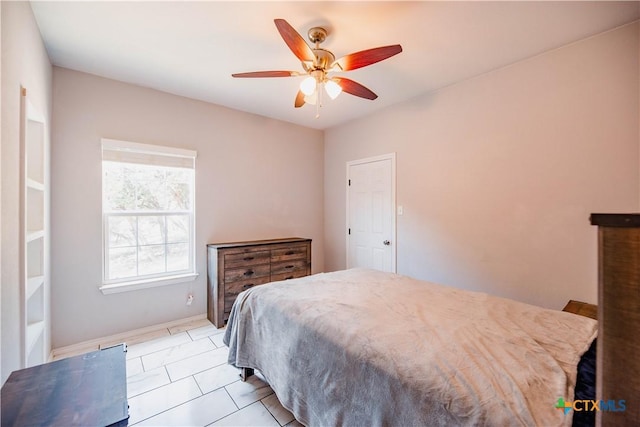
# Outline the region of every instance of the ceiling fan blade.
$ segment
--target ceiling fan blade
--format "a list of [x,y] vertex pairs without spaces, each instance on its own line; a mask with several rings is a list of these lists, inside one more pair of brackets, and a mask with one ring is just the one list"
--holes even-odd
[[274,22],[280,34],[290,49],[300,61],[314,61],[315,56],[312,50],[302,37],[288,22],[283,19],[275,19]]
[[352,95],[371,100],[375,100],[378,96],[373,92],[369,89],[359,83],[349,79],[340,77],[333,77],[332,80],[336,82],[342,89],[343,91]]
[[304,101],[305,95],[301,90],[298,90],[298,92],[296,96],[294,104],[295,108],[299,108],[303,106],[305,103],[305,99]]
[[238,73],[232,74],[232,77],[239,78],[254,78],[275,77],[287,77],[296,76],[300,74],[300,73],[293,71],[255,71],[257,72],[252,72]]
[[384,46],[361,51],[347,55],[335,61],[332,66],[338,66],[343,71],[349,71],[364,67],[386,59],[403,51],[401,45],[397,44],[397,45]]

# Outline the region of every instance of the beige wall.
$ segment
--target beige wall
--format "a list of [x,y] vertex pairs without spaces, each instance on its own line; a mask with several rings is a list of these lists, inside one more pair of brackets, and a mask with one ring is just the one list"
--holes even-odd
[[397,204],[404,206],[404,215],[397,218],[397,272],[462,288],[479,290],[553,308],[561,308],[570,298],[595,303],[597,296],[596,231],[587,220],[591,212],[636,212],[640,206],[639,145],[638,23],[633,24],[529,59],[390,108],[371,116],[325,132],[325,264],[327,271],[345,267],[345,161],[393,152],[397,152]]
[[[29,99],[37,110],[46,118],[45,139],[48,145],[51,113],[51,89],[52,69],[28,2],[0,2],[2,24],[1,29],[2,54],[1,91],[2,112],[1,147],[1,247],[2,259],[0,284],[1,299],[2,383],[6,380],[11,371],[22,367],[20,358],[21,340],[21,307],[19,280],[20,192],[20,86],[27,88]],[[47,330],[45,346],[49,348],[49,334]]]
[[[313,237],[314,272],[344,268],[345,230],[344,181],[346,161],[396,151],[398,164],[397,200],[406,213],[398,218],[398,272],[470,289],[477,289],[555,308],[561,307],[569,298],[596,302],[596,231],[587,223],[590,212],[637,211],[640,203],[639,34],[636,23],[414,99],[370,117],[325,132],[315,131],[245,113],[55,67],[52,174],[53,347],[206,312],[206,270],[204,248],[209,241],[295,236]],[[197,238],[199,279],[193,283],[105,296],[97,290],[101,276],[100,137],[179,146],[197,149]],[[33,103],[49,118],[51,114],[51,69],[28,3],[2,2],[2,115],[1,186],[1,341],[2,379],[19,366],[18,227],[18,145],[19,84],[29,87]],[[188,291],[196,298],[191,308],[184,304]]]
[[[52,284],[54,291],[52,302],[53,344],[54,348],[137,328],[206,313],[206,244],[211,242],[296,236],[312,238],[312,263],[314,272],[323,271],[323,132],[270,119],[66,69],[54,67],[54,114],[52,142]],[[194,282],[104,296],[97,288],[101,283],[101,137],[194,149],[198,152],[196,164],[196,233],[197,267],[200,277]],[[185,306],[188,292],[195,294],[193,306]]]

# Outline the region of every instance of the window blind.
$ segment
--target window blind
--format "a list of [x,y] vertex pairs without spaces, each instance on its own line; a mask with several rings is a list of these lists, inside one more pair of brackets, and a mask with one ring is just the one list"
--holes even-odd
[[198,156],[196,151],[171,147],[161,146],[109,139],[101,139],[102,151],[102,160],[160,166],[173,167],[178,167],[191,169],[195,169],[195,158]]

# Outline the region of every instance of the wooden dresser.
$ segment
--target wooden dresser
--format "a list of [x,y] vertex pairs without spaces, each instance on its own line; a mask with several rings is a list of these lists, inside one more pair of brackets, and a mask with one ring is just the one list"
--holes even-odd
[[208,319],[218,328],[223,327],[228,319],[233,303],[239,293],[252,287],[274,281],[278,281],[307,276],[311,274],[311,239],[299,238],[285,238],[281,239],[238,242],[216,243],[207,245],[208,260],[208,282],[207,309]]
[[640,214],[591,214],[591,225],[598,225],[598,322],[596,399],[614,403],[625,400],[625,409],[618,404],[617,409],[596,412],[596,426],[640,426]]

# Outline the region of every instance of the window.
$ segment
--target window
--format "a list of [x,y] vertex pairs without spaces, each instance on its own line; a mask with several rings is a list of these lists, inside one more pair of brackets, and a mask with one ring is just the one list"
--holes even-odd
[[195,159],[196,155],[194,151],[136,143],[102,139],[103,202],[103,285],[100,289],[105,293],[175,283],[195,278],[195,220],[194,215]]

